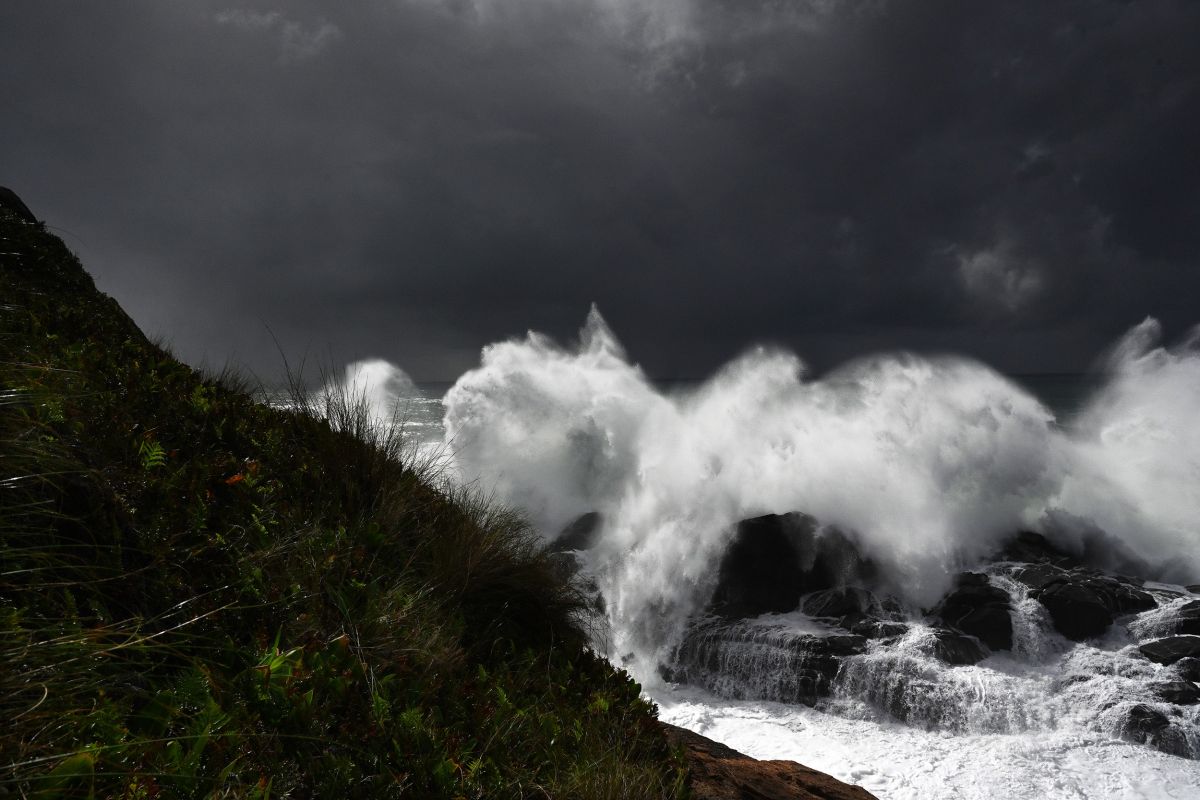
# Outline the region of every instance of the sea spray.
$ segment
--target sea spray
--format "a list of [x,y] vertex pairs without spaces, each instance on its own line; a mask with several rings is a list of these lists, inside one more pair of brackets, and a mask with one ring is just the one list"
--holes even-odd
[[324,402],[343,400],[352,405],[362,403],[372,418],[380,425],[403,423],[405,408],[418,393],[412,380],[401,368],[383,359],[367,359],[350,363],[339,380],[330,380],[321,390],[321,398]]
[[[930,606],[948,587],[952,574],[983,559],[1018,528],[1035,528],[1077,552],[1098,535],[1119,541],[1139,557],[1162,564],[1161,573],[1195,571],[1200,507],[1195,481],[1200,447],[1187,448],[1200,429],[1199,359],[1191,347],[1161,350],[1153,322],[1140,325],[1114,350],[1109,380],[1081,415],[1077,428],[1061,428],[1047,408],[1021,387],[982,364],[961,358],[883,355],[856,361],[815,380],[807,378],[802,360],[781,350],[753,348],[692,390],[660,393],[627,356],[594,308],[575,347],[565,348],[538,334],[485,347],[480,367],[463,375],[444,399],[446,436],[453,441],[460,475],[494,487],[499,497],[525,509],[550,538],[579,513],[601,511],[606,524],[591,561],[609,604],[616,653],[642,655],[647,669],[677,642],[687,618],[702,607],[714,585],[715,567],[737,520],[763,513],[802,510],[846,532],[866,555],[881,566],[886,587],[917,606]],[[1116,469],[1116,462],[1154,460],[1161,452],[1163,467],[1148,472]]]
[[1162,348],[1157,323],[1137,325],[1112,351],[1101,386],[1073,422],[1063,423],[1027,390],[971,359],[893,354],[861,359],[814,380],[796,355],[777,349],[752,348],[702,383],[682,391],[660,391],[630,359],[595,308],[573,346],[563,347],[539,333],[487,346],[479,367],[464,374],[443,398],[445,435],[459,480],[476,482],[525,512],[549,539],[579,515],[598,510],[603,518],[601,536],[587,560],[608,604],[612,651],[649,679],[713,592],[717,564],[739,519],[799,509],[844,532],[880,569],[879,591],[897,594],[914,608],[929,608],[948,589],[954,573],[978,564],[1019,528],[1038,530],[1071,552],[1128,564],[1135,560],[1153,574],[1179,581],[1196,580],[1200,547],[1200,364],[1195,333],[1177,348]]
[[1146,561],[1159,576],[1184,583],[1197,580],[1200,571],[1200,328],[1193,328],[1176,347],[1160,347],[1161,325],[1149,318],[1129,332],[1112,351],[1107,363],[1106,378],[1071,429],[1071,467],[1064,477],[1062,493],[1052,503],[1086,519]]
[[629,364],[619,343],[594,308],[580,334],[579,346],[567,351],[545,337],[531,332],[526,339],[496,343],[484,348],[481,366],[463,375],[445,395],[445,440],[454,451],[459,472],[466,481],[479,480],[503,500],[523,510],[539,528],[551,536],[582,513],[609,508],[619,501],[639,467],[637,447],[642,426],[650,422],[657,408],[666,411],[670,404],[654,390],[640,369]]
[[[310,399],[316,413],[331,416],[334,424],[367,424],[374,429],[368,435],[377,434],[385,439],[396,436],[395,444],[401,445],[399,452],[411,465],[430,478],[445,474],[450,458],[450,449],[444,444],[440,419],[442,408],[441,397],[427,397],[401,368],[383,359],[366,359],[350,363],[341,375],[328,379],[314,399]],[[339,409],[349,413],[349,417],[339,420]],[[360,420],[357,415],[360,409],[367,415]]]

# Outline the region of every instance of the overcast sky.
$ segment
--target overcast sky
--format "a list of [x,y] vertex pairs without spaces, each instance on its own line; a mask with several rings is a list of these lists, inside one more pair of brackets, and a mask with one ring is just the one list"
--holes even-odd
[[1005,370],[1028,372],[1084,369],[1121,331],[1153,314],[1177,337],[1200,317],[1200,1],[972,2],[961,0],[377,0],[365,2],[72,2],[5,0],[0,6],[0,177],[77,252],[104,290],[191,363],[238,363],[269,379],[281,368],[273,335],[289,358],[324,362],[383,356],[421,380],[451,379],[477,362],[481,345],[534,328],[567,340],[595,301],[635,359],[656,377],[699,377],[756,341],[786,345],[821,370],[855,354],[901,348],[974,354]]

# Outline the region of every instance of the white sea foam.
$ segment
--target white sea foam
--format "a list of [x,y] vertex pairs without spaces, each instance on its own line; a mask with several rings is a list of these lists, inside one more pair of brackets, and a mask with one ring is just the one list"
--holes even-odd
[[414,464],[432,474],[440,473],[446,462],[448,449],[443,441],[443,427],[441,423],[442,403],[439,397],[427,397],[401,368],[383,359],[367,359],[350,363],[341,376],[326,382],[316,399],[318,413],[323,412],[321,406],[332,401],[336,405],[345,400],[353,406],[364,405],[378,431],[399,434],[407,446],[406,454]]
[[652,691],[662,719],[711,737],[756,758],[795,760],[850,783],[862,785],[882,800],[981,800],[998,797],[1094,800],[1125,798],[1144,800],[1192,800],[1200,795],[1200,767],[1197,762],[1170,756],[1146,747],[1113,739],[1108,732],[1067,726],[1015,733],[958,733],[923,729],[890,722],[831,714],[814,709],[767,702],[722,700],[696,688],[659,687]]
[[325,395],[342,395],[352,401],[365,403],[371,415],[380,423],[403,422],[403,411],[419,394],[411,378],[399,367],[383,359],[368,359],[349,363],[340,380],[332,381],[322,389]]
[[616,650],[642,655],[649,666],[678,637],[683,621],[708,599],[720,555],[735,521],[758,514],[802,510],[847,532],[883,570],[891,589],[926,607],[944,592],[953,572],[977,562],[1020,527],[1039,530],[1076,551],[1099,537],[1154,565],[1164,579],[1193,580],[1200,570],[1200,364],[1195,335],[1175,350],[1158,347],[1159,327],[1151,320],[1136,327],[1113,352],[1110,377],[1072,427],[1061,427],[1050,410],[1025,390],[985,365],[962,358],[890,354],[855,361],[817,380],[807,378],[800,358],[779,350],[753,348],[692,391],[660,393],[628,357],[594,308],[575,347],[562,347],[538,334],[485,347],[480,367],[464,374],[444,398],[446,431],[462,477],[492,486],[501,499],[524,508],[549,536],[583,512],[601,510],[607,521],[594,563],[610,606]]

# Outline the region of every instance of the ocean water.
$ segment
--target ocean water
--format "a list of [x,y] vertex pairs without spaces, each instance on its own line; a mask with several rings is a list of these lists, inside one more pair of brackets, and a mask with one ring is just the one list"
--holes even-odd
[[1190,800],[1200,797],[1200,768],[1197,763],[1119,740],[1104,734],[1074,731],[1038,730],[1004,734],[958,734],[925,730],[893,722],[871,722],[808,708],[775,703],[719,699],[689,687],[652,692],[662,719],[713,738],[757,758],[794,760],[850,783],[861,785],[883,800],[982,800],[996,797],[1105,800],[1136,798]]
[[[799,355],[776,349],[752,349],[702,382],[655,384],[633,363],[595,310],[572,347],[535,334],[485,347],[479,365],[452,384],[414,385],[398,366],[376,361],[350,365],[341,386],[367,395],[383,419],[396,411],[421,458],[439,458],[449,479],[473,483],[522,510],[549,539],[582,514],[598,510],[605,520],[599,540],[582,561],[606,600],[606,634],[599,646],[638,678],[665,718],[760,758],[790,758],[867,787],[881,798],[1098,797],[1200,798],[1200,761],[1127,741],[1126,711],[1146,702],[1170,715],[1186,741],[1176,749],[1200,756],[1198,707],[1165,706],[1146,693],[1148,684],[1174,675],[1138,656],[1135,645],[1157,635],[1155,612],[1121,622],[1104,640],[1075,644],[1053,632],[1040,605],[987,558],[1016,530],[1035,530],[1068,551],[1100,540],[1111,566],[1139,564],[1164,608],[1188,600],[1184,584],[1200,583],[1200,335],[1167,346],[1152,319],[1134,328],[1113,347],[1108,365],[1091,375],[1004,375],[970,359],[882,353],[813,377]],[[666,681],[659,667],[670,663],[691,622],[712,596],[719,562],[739,519],[801,510],[842,531],[881,569],[878,590],[892,594],[914,625],[903,641],[846,660],[830,697],[814,708],[750,698],[763,681],[761,653],[732,653],[722,695]],[[1018,646],[970,667],[950,667],[925,655],[920,609],[931,607],[965,569],[983,570],[1011,592]],[[808,632],[815,621],[795,619]]]
[[[1015,651],[997,653],[972,666],[949,666],[925,654],[920,641],[929,631],[916,624],[897,645],[877,646],[844,662],[831,698],[815,708],[777,702],[719,697],[696,687],[657,683],[649,690],[664,719],[728,744],[757,758],[796,760],[872,791],[881,798],[989,798],[1000,796],[1051,798],[1200,798],[1200,762],[1122,740],[1125,713],[1132,704],[1147,704],[1180,716],[1178,721],[1189,729],[1193,756],[1199,751],[1200,711],[1196,706],[1170,708],[1146,691],[1149,681],[1170,677],[1170,670],[1140,659],[1133,646],[1140,638],[1117,625],[1102,639],[1080,644],[1068,642],[1051,629],[1039,604],[1028,600],[1018,583],[1002,581],[1002,569],[992,575],[1013,592]],[[765,675],[750,653],[743,672],[734,653],[724,661],[730,677],[746,686]],[[1156,585],[1166,611],[1196,597],[1180,586]],[[903,710],[903,723],[882,709]],[[1151,624],[1158,611],[1142,615]]]

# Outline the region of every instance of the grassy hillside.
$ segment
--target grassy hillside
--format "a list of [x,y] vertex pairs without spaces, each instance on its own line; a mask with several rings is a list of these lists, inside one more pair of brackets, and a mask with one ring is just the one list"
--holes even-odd
[[685,773],[632,680],[589,652],[581,625],[581,597],[559,578],[522,520],[474,498],[431,486],[393,438],[374,429],[351,402],[308,401],[294,412],[267,407],[228,379],[206,378],[147,340],[113,300],[101,294],[62,241],[0,208],[0,721],[0,797],[601,797],[680,797]]

